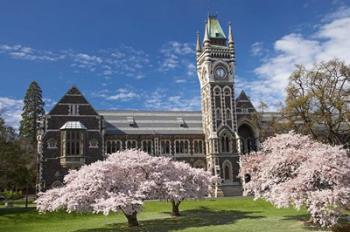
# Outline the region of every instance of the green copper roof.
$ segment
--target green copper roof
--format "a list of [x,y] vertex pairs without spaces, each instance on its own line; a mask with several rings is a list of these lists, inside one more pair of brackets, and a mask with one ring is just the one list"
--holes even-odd
[[217,18],[215,17],[210,16],[208,20],[208,34],[209,38],[217,38],[226,39],[226,37]]

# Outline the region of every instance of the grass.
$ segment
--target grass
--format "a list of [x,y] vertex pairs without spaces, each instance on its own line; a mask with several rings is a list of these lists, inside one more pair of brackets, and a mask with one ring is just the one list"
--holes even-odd
[[219,231],[257,232],[262,231],[275,232],[286,231],[284,232],[322,231],[307,224],[307,215],[305,211],[297,211],[291,208],[285,209],[276,209],[268,203],[262,200],[254,201],[250,198],[240,197],[232,198],[221,198],[213,200],[192,200],[184,201],[180,206],[182,216],[177,218],[172,217],[169,213],[170,209],[170,204],[166,202],[152,201],[146,201],[144,211],[139,214],[138,218],[141,225],[139,228],[127,228],[126,220],[122,214],[112,214],[107,216],[92,214],[70,214],[62,212],[58,212],[45,214],[38,214],[35,210],[34,205],[27,209],[18,207],[12,208],[0,208],[0,231],[9,232],[62,232],[100,232],[123,231],[154,231],[158,232],[177,231]]

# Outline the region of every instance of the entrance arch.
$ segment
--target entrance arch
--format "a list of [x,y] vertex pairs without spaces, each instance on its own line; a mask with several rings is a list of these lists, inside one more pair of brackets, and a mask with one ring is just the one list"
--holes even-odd
[[253,128],[252,126],[247,123],[242,123],[238,128],[238,134],[240,138],[241,148],[241,150],[242,154],[251,152],[257,150],[257,143],[258,137],[256,132]]
[[233,177],[232,164],[229,160],[225,160],[222,165],[223,174],[223,178],[224,182],[229,182],[233,180]]

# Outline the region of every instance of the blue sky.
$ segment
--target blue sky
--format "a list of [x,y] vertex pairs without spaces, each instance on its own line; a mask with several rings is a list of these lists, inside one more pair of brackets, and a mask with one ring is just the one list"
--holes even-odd
[[310,66],[315,62],[338,57],[346,61],[350,61],[350,1],[302,0],[231,1],[227,0],[182,0],[178,1],[164,0],[152,1],[116,0],[34,1],[0,0],[0,111],[8,124],[16,127],[20,118],[21,102],[27,87],[32,80],[36,80],[42,88],[48,111],[70,86],[77,85],[96,109],[138,109],[161,110],[200,110],[199,85],[195,70],[195,57],[194,50],[196,30],[203,36],[204,21],[209,12],[217,12],[222,26],[226,33],[228,22],[232,22],[236,48],[236,93],[244,88],[256,105],[261,99],[269,103],[271,110],[276,109],[284,98],[284,91],[289,75],[297,62]]

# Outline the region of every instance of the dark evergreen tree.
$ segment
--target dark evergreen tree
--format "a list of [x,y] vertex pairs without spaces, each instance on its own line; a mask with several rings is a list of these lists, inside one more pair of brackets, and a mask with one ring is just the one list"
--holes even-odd
[[24,98],[24,103],[22,115],[22,119],[20,123],[20,127],[19,131],[20,133],[20,137],[25,139],[32,144],[36,146],[36,139],[38,124],[38,120],[45,114],[44,109],[44,102],[42,98],[42,91],[40,87],[37,82],[33,81],[27,90],[26,94]]

